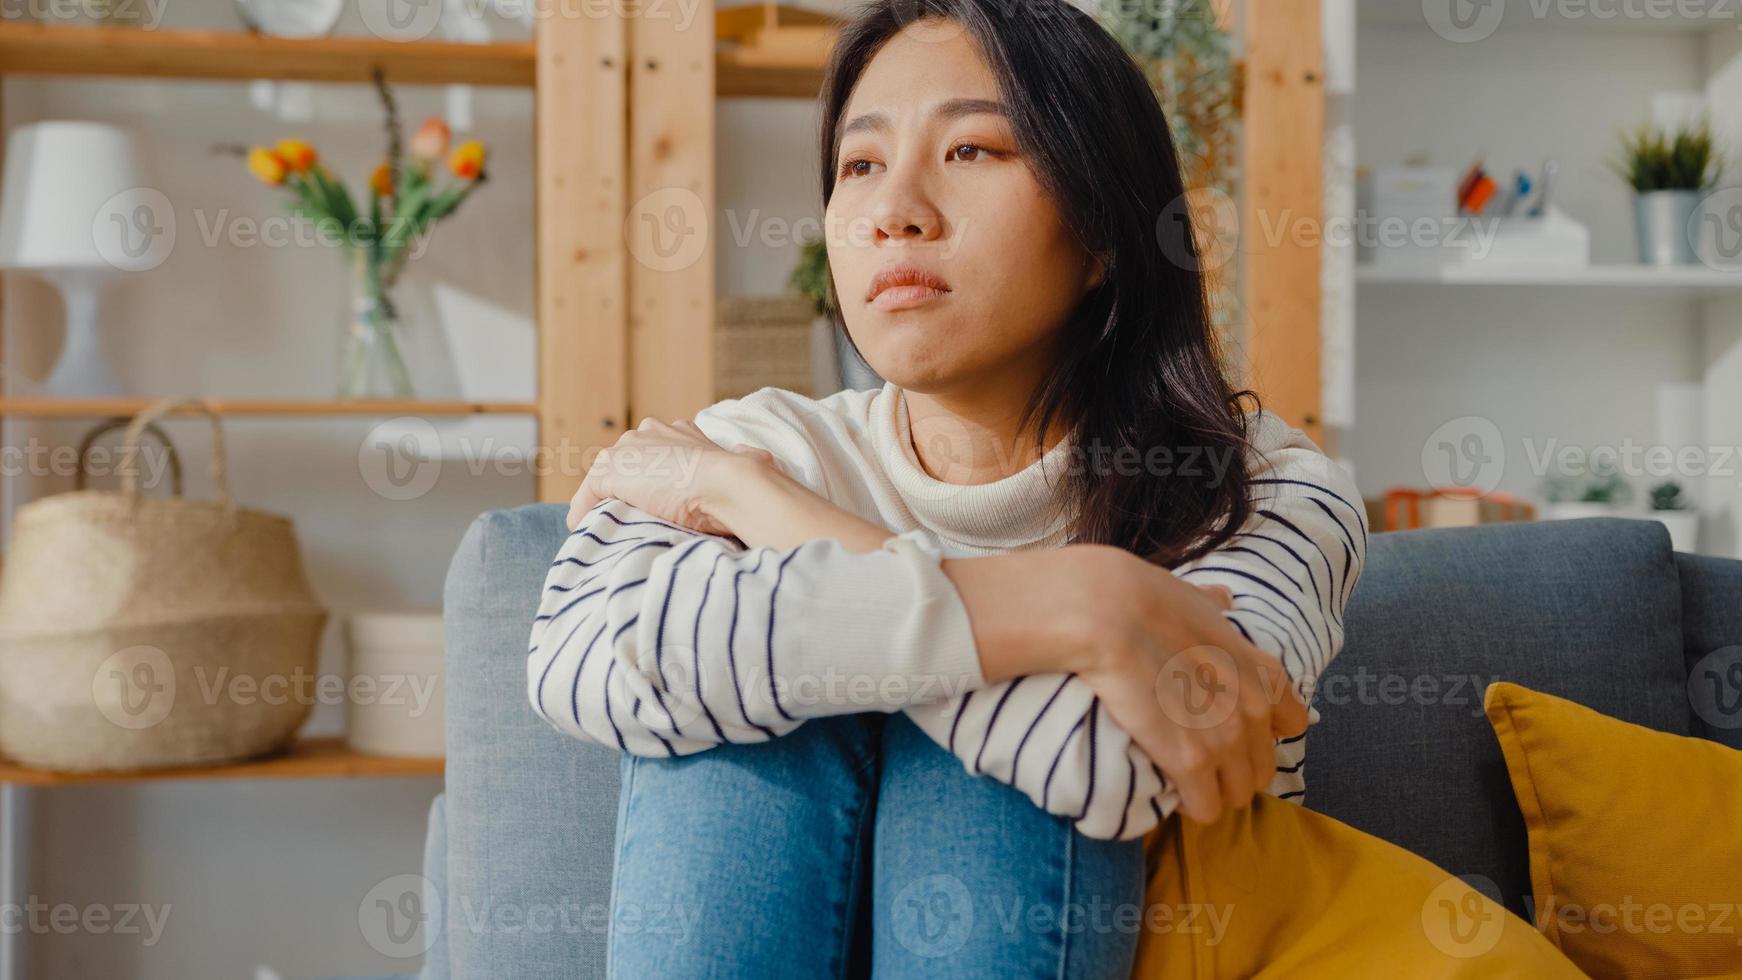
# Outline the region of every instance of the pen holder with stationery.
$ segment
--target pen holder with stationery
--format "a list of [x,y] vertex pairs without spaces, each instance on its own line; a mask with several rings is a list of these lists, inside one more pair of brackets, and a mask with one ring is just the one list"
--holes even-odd
[[1578,270],[1589,264],[1590,235],[1587,227],[1561,210],[1547,195],[1556,167],[1550,160],[1535,183],[1521,172],[1505,193],[1477,166],[1462,176],[1446,167],[1409,166],[1379,169],[1365,179],[1363,212],[1371,243],[1358,256],[1388,270],[1432,272],[1453,269],[1485,272]]

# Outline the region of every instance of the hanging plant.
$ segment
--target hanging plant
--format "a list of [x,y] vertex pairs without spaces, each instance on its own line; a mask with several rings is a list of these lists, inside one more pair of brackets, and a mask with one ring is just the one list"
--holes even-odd
[[[1187,192],[1212,201],[1233,201],[1239,121],[1243,111],[1243,88],[1238,64],[1234,56],[1234,38],[1217,12],[1228,0],[1108,0],[1096,6],[1098,20],[1128,50],[1145,73],[1167,119],[1176,146]],[[1231,268],[1206,269],[1212,324],[1225,341],[1235,323],[1237,306]],[[1195,231],[1200,240],[1200,255],[1217,246],[1204,239],[1220,230],[1195,210]],[[1233,346],[1223,342],[1225,353]]]

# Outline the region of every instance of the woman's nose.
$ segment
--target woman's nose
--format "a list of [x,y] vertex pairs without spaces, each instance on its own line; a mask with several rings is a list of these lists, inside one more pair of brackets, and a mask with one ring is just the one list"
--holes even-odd
[[938,237],[942,229],[942,219],[918,177],[891,169],[879,192],[880,196],[873,209],[874,224],[881,238],[927,240]]

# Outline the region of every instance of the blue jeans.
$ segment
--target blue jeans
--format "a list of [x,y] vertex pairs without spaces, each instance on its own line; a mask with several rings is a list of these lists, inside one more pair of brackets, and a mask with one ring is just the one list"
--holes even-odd
[[831,978],[1127,978],[1133,966],[1145,881],[1142,840],[1110,841],[1087,838],[1004,783],[972,774],[901,714],[868,713],[813,719],[770,743],[725,745],[679,759],[623,756],[613,891],[608,975],[623,980]]

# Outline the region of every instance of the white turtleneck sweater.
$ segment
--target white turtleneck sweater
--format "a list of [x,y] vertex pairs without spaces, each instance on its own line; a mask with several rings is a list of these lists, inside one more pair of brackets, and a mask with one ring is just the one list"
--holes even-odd
[[[768,450],[788,473],[837,505],[892,530],[879,552],[853,553],[831,538],[787,548],[757,547],[669,524],[614,498],[600,502],[565,540],[550,568],[532,630],[527,672],[531,704],[551,725],[578,738],[642,755],[683,756],[726,742],[755,742],[779,737],[809,718],[852,712],[902,710],[971,772],[1008,783],[1093,838],[1133,838],[1159,825],[1180,803],[1176,787],[1112,719],[1088,685],[1073,675],[1047,674],[987,685],[982,674],[967,613],[940,559],[1063,545],[1072,513],[1058,489],[1058,477],[1072,461],[1072,440],[1062,439],[1038,461],[996,482],[968,485],[931,475],[918,463],[903,394],[892,382],[877,390],[845,390],[818,400],[773,387],[707,407],[694,418],[703,433],[722,446],[750,445]],[[1253,492],[1258,505],[1250,522],[1220,550],[1173,571],[1198,584],[1225,583],[1236,596],[1228,617],[1251,641],[1279,658],[1305,701],[1342,642],[1342,609],[1360,573],[1368,538],[1364,513],[1351,479],[1303,434],[1268,412],[1254,418]],[[1266,791],[1298,802],[1304,797],[1304,735],[1277,742],[1278,772]],[[1212,479],[1232,461],[1180,457],[1098,461],[1193,479]]]

